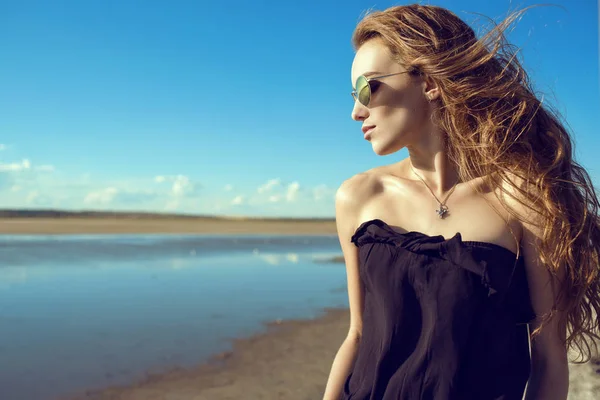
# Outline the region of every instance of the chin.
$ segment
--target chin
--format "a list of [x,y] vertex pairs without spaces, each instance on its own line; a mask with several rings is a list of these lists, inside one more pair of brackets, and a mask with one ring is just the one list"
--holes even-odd
[[373,150],[376,155],[381,156],[385,156],[389,154],[390,154],[390,153],[382,151],[377,150],[379,149],[374,148]]
[[401,150],[404,146],[400,146],[400,147],[396,146],[386,145],[379,145],[375,142],[376,143],[372,143],[372,146],[374,153],[380,156],[384,156],[392,154],[397,152]]

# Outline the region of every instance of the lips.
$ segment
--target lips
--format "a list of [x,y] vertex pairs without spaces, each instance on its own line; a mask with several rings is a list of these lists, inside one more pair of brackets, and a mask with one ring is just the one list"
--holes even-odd
[[367,126],[363,126],[362,128],[363,134],[365,134],[370,130],[376,126],[373,125],[369,125]]
[[369,125],[371,126],[364,126],[362,129],[364,135],[364,139],[369,140],[370,140],[372,130],[376,127],[373,125]]

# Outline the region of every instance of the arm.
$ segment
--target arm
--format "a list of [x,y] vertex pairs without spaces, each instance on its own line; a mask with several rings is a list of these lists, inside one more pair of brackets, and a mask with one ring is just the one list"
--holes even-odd
[[[569,374],[567,352],[565,345],[566,327],[559,323],[562,316],[558,310],[553,317],[546,324],[541,331],[531,342],[531,373],[527,388],[525,400],[566,400],[569,386]],[[535,312],[538,317],[530,326],[532,333],[539,325],[541,316],[551,311],[558,291],[561,279],[564,275],[564,271],[558,271],[555,277],[550,274],[539,258],[539,254],[535,247],[540,240],[541,234],[540,228],[529,224],[524,224],[522,244],[532,305]]]
[[351,242],[351,238],[357,226],[358,218],[357,207],[361,202],[361,196],[363,196],[357,188],[362,186],[361,182],[365,179],[362,175],[358,175],[342,183],[336,194],[336,222],[338,234],[345,261],[350,313],[350,324],[348,334],[335,356],[327,383],[323,400],[335,400],[339,399],[343,390],[343,386],[355,360],[362,331],[362,314],[364,298],[363,289],[359,274],[359,263],[357,247]]

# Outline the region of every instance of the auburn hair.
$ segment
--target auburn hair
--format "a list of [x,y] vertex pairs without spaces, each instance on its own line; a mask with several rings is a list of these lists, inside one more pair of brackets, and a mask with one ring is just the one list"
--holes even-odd
[[441,97],[431,120],[446,134],[446,148],[449,159],[454,163],[463,182],[479,178],[498,196],[498,190],[526,207],[534,217],[529,221],[501,202],[510,214],[523,221],[536,224],[542,235],[538,248],[540,260],[554,277],[562,277],[553,310],[541,318],[541,324],[531,335],[536,336],[559,308],[563,311],[559,325],[566,328],[566,349],[578,350],[581,362],[586,362],[597,352],[600,306],[600,233],[599,199],[588,174],[573,158],[572,140],[558,112],[536,97],[528,76],[517,58],[517,53],[504,36],[506,29],[530,7],[512,13],[479,39],[470,26],[449,10],[440,7],[416,5],[390,7],[383,11],[368,12],[358,24],[352,36],[352,43],[355,50],[371,39],[382,40],[395,60],[416,75],[426,75],[439,86]]

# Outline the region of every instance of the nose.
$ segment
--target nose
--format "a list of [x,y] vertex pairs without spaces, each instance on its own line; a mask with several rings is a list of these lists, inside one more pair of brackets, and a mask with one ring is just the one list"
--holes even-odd
[[360,121],[365,120],[368,116],[368,108],[363,105],[358,101],[355,101],[354,104],[351,114],[351,118],[356,121]]

